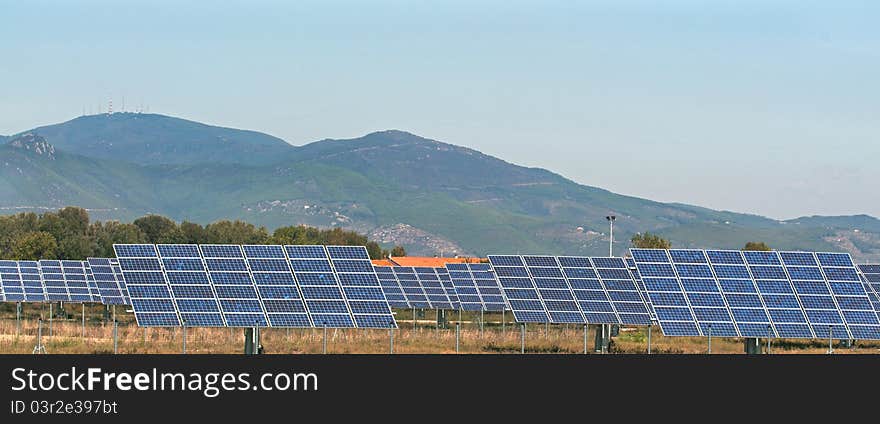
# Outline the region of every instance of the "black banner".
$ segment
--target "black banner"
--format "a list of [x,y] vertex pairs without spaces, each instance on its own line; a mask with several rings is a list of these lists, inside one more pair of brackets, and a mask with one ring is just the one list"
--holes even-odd
[[742,413],[762,404],[780,413],[793,414],[809,410],[828,411],[846,405],[873,405],[880,368],[879,357],[851,355],[766,355],[762,356],[650,355],[285,355],[236,356],[164,355],[140,356],[0,355],[5,384],[6,416],[30,422],[53,419],[97,421],[127,419],[171,420],[204,418],[267,420],[282,416],[283,421],[322,417],[331,422],[344,416],[373,422],[392,419],[398,421],[433,417],[447,420],[514,419],[541,411],[545,418],[577,412],[583,420],[604,413],[625,413],[627,417],[648,416],[657,419],[707,407]]

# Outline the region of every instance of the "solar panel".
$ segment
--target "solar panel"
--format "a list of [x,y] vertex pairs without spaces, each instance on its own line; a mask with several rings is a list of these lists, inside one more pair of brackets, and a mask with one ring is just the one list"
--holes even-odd
[[675,249],[669,251],[673,266],[702,333],[706,335],[710,334],[725,337],[737,337],[739,334],[726,300],[722,295],[719,287],[704,251],[700,250],[689,250]]
[[880,339],[880,323],[850,255],[846,253],[829,253],[817,252],[815,256],[825,277],[834,300],[843,316],[843,320],[853,339],[863,339],[876,340]]
[[338,277],[346,301],[358,328],[396,328],[397,325],[370,259],[365,246],[327,246],[326,249],[334,270]]
[[619,324],[620,320],[611,298],[589,257],[572,257],[566,256],[557,258],[566,279],[573,292],[584,315],[586,323],[605,324]]
[[85,269],[83,263],[80,261],[62,260],[61,263],[63,279],[70,295],[70,302],[83,303],[92,302],[91,293],[87,282]]
[[787,277],[791,281],[798,299],[806,315],[808,321],[815,335],[820,338],[829,338],[829,327],[834,329],[833,337],[846,339],[850,338],[841,313],[813,253],[807,252],[779,252]]
[[[13,302],[24,301],[24,290],[21,277],[18,266],[18,262],[17,261],[0,261],[0,300],[4,301]],[[10,296],[7,301],[6,293],[9,292]]]
[[97,303],[104,303],[102,297],[101,299],[100,291],[97,285],[95,277],[91,269],[90,264],[86,261],[82,262],[85,272],[87,284],[92,302]]
[[706,255],[722,294],[726,301],[741,336],[754,338],[763,337],[777,337],[767,309],[740,251],[707,250]]
[[[199,245],[193,253],[197,255],[201,252],[199,259],[204,261],[204,267],[207,271],[208,280],[216,300],[213,305],[219,305],[219,310],[212,309],[211,322],[215,322],[219,316],[216,312],[222,312],[222,319],[227,327],[265,327],[269,325],[265,311],[257,293],[256,287],[241,246],[237,245]],[[205,290],[204,295],[213,294]]]
[[215,293],[197,245],[171,244],[160,244],[156,246],[161,262],[161,267],[167,280],[176,309],[184,325],[188,326],[211,327],[222,327],[226,325],[220,310],[217,297]]
[[385,296],[389,304],[392,308],[405,309],[411,308],[403,291],[393,272],[392,267],[386,266],[374,266],[374,268]]
[[58,301],[68,302],[72,300],[65,281],[61,261],[55,260],[39,260],[39,265],[41,277],[44,283],[47,300],[51,302]]
[[862,276],[862,280],[868,294],[871,299],[874,309],[880,318],[880,265],[874,264],[858,265],[858,268]]
[[435,271],[440,279],[441,284],[445,292],[451,303],[451,309],[456,310],[461,310],[461,305],[460,303],[452,281],[448,271],[445,267],[436,267]]
[[356,327],[347,303],[343,294],[342,287],[337,279],[324,246],[297,246],[287,245],[285,251],[291,268],[301,289],[311,320],[316,327],[345,328]]
[[753,251],[742,251],[743,256],[760,295],[766,307],[778,337],[785,338],[815,338],[816,336],[813,332],[791,283],[787,276],[777,252]]
[[137,323],[142,327],[173,327],[180,326],[181,322],[171,293],[171,289],[166,279],[160,259],[155,245],[143,244],[120,244],[113,247],[119,262],[120,269],[127,287]]
[[21,276],[25,299],[28,302],[45,302],[47,298],[44,283],[40,271],[39,263],[36,261],[18,261],[19,272]]
[[521,257],[508,255],[490,255],[489,260],[501,285],[504,296],[508,301],[513,312],[515,320],[522,323],[549,323],[551,319],[534,283]]
[[420,284],[426,295],[429,305],[429,309],[442,310],[452,310],[452,303],[443,287],[438,274],[433,267],[414,267],[413,269]]
[[545,306],[551,322],[556,323],[585,323],[586,321],[577,302],[574,294],[564,276],[556,258],[551,256],[522,256],[523,261],[542,302]]
[[110,258],[88,258],[88,264],[103,303],[108,305],[119,304],[126,304],[125,296],[112,266]]
[[639,273],[643,281],[650,300],[653,305],[659,324],[664,335],[671,336],[703,336],[701,329],[698,325],[682,283],[679,279],[668,252],[661,249],[631,249],[631,253]]
[[489,264],[483,263],[473,263],[468,265],[470,271],[483,303],[484,310],[498,312],[511,309],[508,301],[504,295],[496,274]]
[[634,261],[631,257],[626,257],[624,259],[635,283],[641,297],[648,310],[650,317],[652,323],[657,321],[655,312],[646,291],[644,283],[642,280]]
[[125,283],[123,274],[117,258],[110,258],[110,264],[112,269],[123,295],[124,299],[124,304],[131,305],[131,302],[129,293]]
[[261,301],[268,318],[269,326],[274,327],[313,327],[309,317],[301,291],[296,283],[282,246],[244,245],[242,249],[255,284],[257,294]]
[[861,274],[863,285],[870,300],[873,308],[879,319],[880,317],[880,295],[871,285],[864,274]]
[[622,258],[612,257],[594,257],[590,258],[599,280],[610,298],[612,305],[621,324],[638,325],[651,325],[651,316],[630,271]]
[[414,268],[410,267],[391,267],[392,271],[400,285],[403,292],[411,308],[430,309],[430,304],[426,294],[415,272]]
[[484,310],[484,305],[475,281],[468,264],[464,263],[447,263],[446,268],[458,298],[461,309],[467,311],[477,311]]

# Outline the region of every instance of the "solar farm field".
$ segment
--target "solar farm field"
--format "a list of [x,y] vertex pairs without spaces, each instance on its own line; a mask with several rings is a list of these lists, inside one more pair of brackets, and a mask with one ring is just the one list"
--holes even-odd
[[[86,307],[86,326],[83,334],[80,305],[73,305],[53,318],[51,337],[49,331],[48,312],[45,306],[25,305],[19,332],[14,310],[7,304],[0,307],[0,351],[12,354],[31,354],[36,342],[38,319],[43,316],[43,345],[49,354],[113,354],[113,323],[107,318],[103,306]],[[486,314],[483,332],[479,327],[479,314],[463,313],[458,354],[519,354],[521,347],[520,330],[508,313],[502,330],[500,313]],[[455,354],[455,319],[445,328],[437,328],[432,311],[426,311],[427,317],[421,315],[413,328],[411,311],[401,310],[397,317],[400,328],[394,330],[394,354]],[[117,354],[177,354],[182,352],[182,328],[143,328],[136,325],[133,315],[118,308]],[[583,327],[571,325],[542,325],[528,324],[526,333],[525,354],[584,354]],[[390,345],[389,330],[365,329],[328,329],[326,353],[331,354],[388,354]],[[263,329],[262,340],[266,354],[322,354],[324,341],[323,329]],[[242,354],[243,332],[240,328],[187,328],[187,354]],[[652,354],[706,354],[707,339],[698,337],[664,337],[658,326],[652,328]],[[645,354],[647,345],[647,327],[624,327],[614,339],[609,354]],[[772,341],[772,354],[826,354],[828,341],[784,339]],[[880,342],[861,341],[852,347],[845,347],[834,341],[835,354],[880,354]],[[743,354],[743,347],[740,339],[718,338],[712,341],[712,354]],[[591,326],[588,333],[588,354],[594,354],[595,329]]]

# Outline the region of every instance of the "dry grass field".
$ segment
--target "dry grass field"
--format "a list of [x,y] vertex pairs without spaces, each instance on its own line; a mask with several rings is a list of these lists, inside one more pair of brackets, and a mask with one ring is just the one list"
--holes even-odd
[[[85,335],[82,330],[80,305],[72,305],[59,317],[52,319],[51,336],[45,306],[25,308],[20,330],[13,311],[4,310],[0,322],[0,353],[31,353],[36,343],[38,317],[44,317],[43,344],[49,354],[113,354],[113,325],[100,306],[87,307]],[[520,328],[510,322],[511,317],[507,313],[504,329],[500,324],[501,315],[486,315],[486,325],[482,332],[472,317],[465,316],[461,325],[460,354],[518,354],[520,350]],[[455,354],[455,321],[447,328],[436,328],[435,323],[423,317],[413,328],[410,311],[400,311],[398,317],[400,328],[394,331],[394,354]],[[182,352],[183,336],[181,329],[138,328],[130,314],[122,312],[120,307],[117,317],[119,321],[117,352],[121,354],[169,354]],[[583,328],[579,326],[552,325],[528,325],[526,335],[525,353],[580,354],[584,352]],[[389,352],[390,338],[389,330],[341,329],[327,329],[327,354],[384,354]],[[263,329],[262,334],[263,351],[268,354],[321,354],[323,350],[324,329]],[[187,328],[187,354],[238,354],[243,352],[243,330],[219,328]],[[662,337],[658,327],[652,329],[652,353],[681,354],[706,354],[708,340],[701,338]],[[623,328],[614,341],[611,353],[632,354],[645,353],[647,348],[647,328]],[[788,340],[774,340],[771,349],[772,353],[825,354],[828,348],[828,341]],[[743,354],[743,345],[739,339],[712,338],[712,354]],[[856,353],[861,354],[880,353],[880,342],[858,342],[853,348],[840,346],[835,340],[835,353],[845,354]],[[593,353],[594,334],[592,328],[588,335],[588,353]]]
[[[99,313],[89,310],[84,335],[80,318],[71,307],[64,318],[53,318],[51,332],[44,312],[43,344],[49,354],[113,354],[113,324]],[[438,329],[432,321],[420,319],[414,329],[410,317],[399,317],[400,328],[394,331],[394,354],[455,354],[455,324]],[[475,321],[466,320],[462,323],[459,352],[469,354],[497,353],[517,355],[520,351],[520,328],[507,322],[502,330],[500,316],[486,315],[486,327],[481,331]],[[166,354],[182,352],[183,336],[181,329],[153,328],[147,329],[136,327],[130,314],[120,313],[119,318],[117,352],[121,354]],[[547,327],[543,325],[529,325],[526,334],[526,353],[579,354],[584,352],[583,327],[558,325]],[[266,354],[319,354],[323,352],[324,329],[264,329],[261,335]],[[389,353],[389,330],[327,329],[327,354]],[[187,353],[242,354],[244,337],[242,329],[212,328],[187,328]],[[0,323],[0,353],[31,353],[35,345],[39,315],[30,312],[22,319],[20,330],[14,315],[5,314]],[[706,338],[663,337],[656,326],[652,331],[652,353],[683,354],[704,354],[708,351]],[[623,328],[614,341],[611,353],[630,354],[645,353],[647,348],[647,328]],[[825,354],[828,348],[827,341],[789,340],[776,340],[771,347],[773,353]],[[743,352],[742,342],[736,339],[712,338],[712,353],[739,354]],[[880,342],[859,342],[853,348],[840,346],[835,340],[835,353],[880,353]],[[592,328],[588,335],[588,353],[592,354],[594,334]]]

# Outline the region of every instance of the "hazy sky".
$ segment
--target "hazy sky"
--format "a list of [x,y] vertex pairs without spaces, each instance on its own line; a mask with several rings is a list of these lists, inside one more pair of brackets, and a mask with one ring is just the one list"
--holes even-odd
[[117,110],[124,96],[128,111],[145,102],[152,111],[220,125],[265,131],[297,145],[324,138],[349,138],[392,127],[479,150],[519,164],[544,167],[583,183],[630,195],[785,218],[814,214],[880,213],[880,165],[880,1],[528,1],[364,1],[230,2],[0,1],[0,134],[9,134],[94,111],[112,98]]

